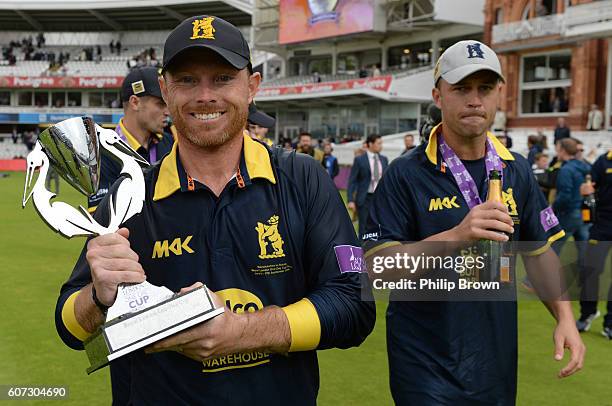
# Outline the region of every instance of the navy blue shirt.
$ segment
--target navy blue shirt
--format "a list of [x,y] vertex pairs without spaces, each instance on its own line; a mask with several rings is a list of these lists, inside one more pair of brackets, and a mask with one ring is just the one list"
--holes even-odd
[[[515,301],[461,302],[440,301],[436,302],[394,301],[393,292],[387,312],[387,340],[391,388],[395,402],[400,405],[471,405],[478,404],[511,405],[515,403],[517,367],[517,314]],[[370,212],[368,233],[378,234],[378,241],[418,241],[452,228],[460,223],[468,213],[469,209],[450,171],[441,165],[442,160],[437,143],[437,132],[441,126],[432,131],[428,144],[422,144],[412,153],[395,159],[378,186]],[[541,241],[541,247],[565,234],[557,226],[546,232],[540,221],[540,213],[548,206],[527,162],[521,155],[510,153],[493,135],[488,134],[503,163],[503,199],[514,222],[514,240]],[[463,162],[475,181],[484,202],[487,192],[487,178],[484,159]],[[447,205],[439,204],[446,198]]]
[[594,223],[590,231],[590,238],[595,240],[604,241],[608,241],[612,240],[612,150],[600,156],[593,164],[591,169],[592,179],[595,184],[596,192],[596,207]]
[[[177,146],[158,164],[145,173],[146,199],[142,212],[128,220],[125,225],[130,231],[130,243],[146,273],[148,282],[177,291],[200,280],[224,300],[227,310],[236,312],[255,311],[269,305],[281,306],[287,315],[292,335],[291,353],[285,354],[269,354],[258,351],[198,362],[172,351],[153,354],[137,351],[132,355],[130,401],[135,405],[164,404],[230,404],[315,405],[319,384],[316,349],[358,346],[373,329],[375,318],[374,302],[362,300],[362,290],[367,293],[367,275],[340,266],[336,251],[352,245],[351,253],[359,254],[358,241],[344,204],[332,181],[320,163],[305,155],[273,150],[245,135],[239,171],[218,197],[205,186],[188,176],[180,161]],[[74,318],[74,299],[79,289],[92,281],[84,249],[69,280],[62,287],[56,309],[56,326],[61,337],[71,348],[82,349],[83,332]],[[108,209],[108,202],[118,181],[95,212],[99,219]]]

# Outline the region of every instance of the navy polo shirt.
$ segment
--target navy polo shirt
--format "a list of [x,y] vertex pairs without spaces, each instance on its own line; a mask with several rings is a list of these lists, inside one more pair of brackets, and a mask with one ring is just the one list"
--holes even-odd
[[594,223],[590,231],[590,238],[599,241],[608,241],[612,240],[612,150],[598,157],[591,169],[592,178],[595,183],[596,193],[596,209]]
[[[132,355],[130,401],[134,404],[230,404],[315,405],[319,384],[316,350],[334,347],[346,348],[360,344],[373,328],[375,317],[374,302],[362,300],[362,289],[367,286],[367,275],[341,266],[336,251],[359,253],[358,241],[344,204],[332,181],[320,164],[307,156],[269,148],[245,135],[239,170],[218,197],[206,187],[189,176],[181,164],[177,143],[163,160],[145,173],[146,198],[142,212],[124,223],[130,230],[130,243],[145,271],[149,282],[175,291],[201,280],[224,300],[227,311],[253,312],[270,305],[282,306],[289,322],[292,339],[290,352],[286,354],[270,354],[258,351],[229,355],[198,363],[172,351],[150,354],[138,350]],[[56,310],[56,326],[61,337],[71,348],[80,349],[87,334],[74,318],[74,301],[80,289],[92,280],[84,249],[69,280],[62,287]],[[112,190],[95,212],[98,219],[107,211]]]
[[[441,301],[435,302],[393,301],[393,293],[387,312],[387,339],[391,388],[395,402],[400,405],[415,404],[434,405],[514,404],[516,393],[517,359],[517,320],[516,303],[512,301],[458,302]],[[393,161],[378,187],[370,211],[368,234],[378,235],[378,241],[389,245],[405,241],[419,241],[457,226],[468,213],[469,209],[451,173],[443,165],[437,142],[437,133],[442,127],[433,128],[428,144],[421,144],[416,150]],[[527,162],[522,156],[510,152],[491,134],[487,134],[503,162],[503,198],[514,221],[514,240],[541,241],[541,253],[554,240],[565,234],[558,227],[545,231],[540,221],[540,213],[548,206]],[[475,181],[482,200],[486,200],[487,181],[484,159],[463,162]]]

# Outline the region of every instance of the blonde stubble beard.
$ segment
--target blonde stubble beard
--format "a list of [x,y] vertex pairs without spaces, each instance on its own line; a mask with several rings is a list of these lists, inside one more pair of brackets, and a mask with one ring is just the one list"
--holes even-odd
[[[231,140],[242,135],[242,131],[246,125],[248,117],[248,109],[237,110],[232,107],[231,106],[225,114],[230,114],[234,111],[236,111],[237,119],[232,121],[227,131],[225,131],[219,136],[215,138],[206,137],[199,134],[194,134],[189,129],[182,118],[175,119],[174,123],[179,135],[183,136],[191,143],[202,148],[217,148],[223,146]],[[180,117],[177,110],[172,108],[171,117]]]

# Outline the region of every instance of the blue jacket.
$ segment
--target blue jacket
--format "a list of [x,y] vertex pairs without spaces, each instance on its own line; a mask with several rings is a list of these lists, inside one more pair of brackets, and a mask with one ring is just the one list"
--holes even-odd
[[[352,166],[348,184],[347,196],[348,202],[355,202],[359,206],[364,205],[371,179],[371,172],[367,154],[365,153],[355,158]],[[388,158],[380,154],[379,155],[382,166],[383,173],[385,172],[388,166]]]
[[534,146],[530,148],[528,154],[527,159],[529,164],[532,165],[535,163],[535,157],[537,154],[542,152],[543,150],[542,146],[538,145],[534,145]]
[[581,209],[582,197],[580,193],[580,185],[585,181],[585,175],[590,172],[590,165],[584,162],[573,159],[564,163],[561,167],[558,174],[556,183],[557,193],[553,205],[553,209],[558,215]]

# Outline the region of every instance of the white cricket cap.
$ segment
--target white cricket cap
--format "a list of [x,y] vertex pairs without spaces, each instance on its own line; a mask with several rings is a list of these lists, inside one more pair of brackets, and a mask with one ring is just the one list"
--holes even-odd
[[481,70],[487,70],[495,72],[505,84],[505,79],[502,73],[500,62],[495,52],[486,45],[478,41],[470,40],[458,42],[446,49],[437,62],[434,71],[434,84],[441,78],[450,84],[455,84],[471,74]]

